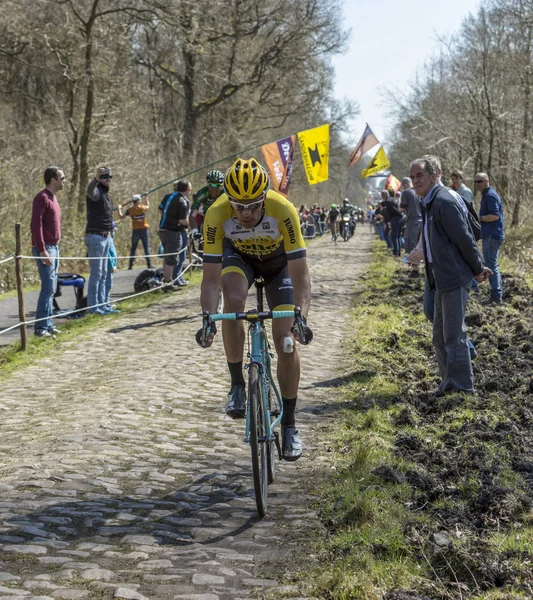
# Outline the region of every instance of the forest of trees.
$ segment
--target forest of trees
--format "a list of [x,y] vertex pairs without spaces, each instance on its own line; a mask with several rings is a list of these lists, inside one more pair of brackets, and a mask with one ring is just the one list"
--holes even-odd
[[441,157],[445,179],[455,167],[463,169],[470,185],[476,171],[488,172],[492,184],[502,197],[507,216],[507,225],[522,226],[532,216],[528,209],[533,181],[533,96],[533,3],[529,0],[487,0],[475,15],[469,16],[450,40],[442,40],[441,53],[426,64],[409,91],[395,90],[389,99],[397,121],[392,131],[390,158],[394,172],[404,173],[413,157],[430,152]]
[[[358,177],[364,162],[347,169],[347,158],[361,132],[343,137],[357,111],[356,98],[340,102],[334,99],[332,57],[346,50],[350,33],[345,29],[341,0],[67,0],[4,0],[0,34],[0,111],[1,143],[0,257],[14,250],[14,223],[21,221],[28,249],[31,199],[42,186],[42,173],[47,165],[61,165],[69,179],[60,199],[63,211],[63,256],[82,251],[86,187],[99,163],[109,163],[114,173],[112,196],[116,203],[190,172],[194,190],[203,184],[206,164],[225,170],[237,152],[328,122],[331,126],[330,181],[309,187],[300,159],[296,157],[290,195],[294,204],[332,203],[342,195],[360,203],[364,195]],[[454,167],[463,169],[470,184],[476,171],[486,171],[504,200],[508,225],[523,225],[531,215],[528,207],[532,178],[533,3],[529,0],[487,0],[476,14],[466,19],[450,39],[442,40],[441,51],[421,68],[410,88],[391,90],[389,100],[395,122],[387,144],[394,174],[404,177],[413,158],[429,152],[442,157],[445,181]],[[0,290],[12,286],[12,272],[0,266]],[[119,247],[130,234],[125,226],[119,233]],[[168,186],[154,194],[153,205],[169,190]],[[244,154],[261,158],[260,148]]]
[[[335,80],[330,57],[345,50],[349,33],[344,29],[341,0],[91,0],[4,0],[0,34],[0,104],[1,150],[0,255],[13,250],[13,224],[21,221],[26,236],[32,198],[42,186],[42,173],[49,164],[61,165],[67,176],[67,185],[60,198],[63,211],[63,256],[82,247],[86,186],[100,163],[109,163],[114,173],[112,196],[116,202],[130,199],[133,193],[149,189],[200,168],[192,178],[194,190],[205,183],[203,166],[219,161],[215,166],[224,170],[233,160],[220,160],[243,150],[327,122],[331,124],[330,182],[309,188],[299,157],[296,161],[291,197],[295,204],[338,199],[341,187],[347,195],[348,177],[358,180],[346,167],[350,149],[342,146],[340,133],[357,110],[352,102],[335,102],[332,91]],[[259,149],[246,155],[262,158]],[[170,190],[164,187],[154,200]]]

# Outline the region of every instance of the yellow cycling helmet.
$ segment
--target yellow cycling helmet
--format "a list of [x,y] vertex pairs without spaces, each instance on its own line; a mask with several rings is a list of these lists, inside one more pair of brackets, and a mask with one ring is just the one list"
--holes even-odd
[[270,184],[269,176],[265,168],[254,159],[244,160],[239,157],[227,171],[224,178],[224,192],[231,198],[238,200],[253,200],[261,196],[268,191]]

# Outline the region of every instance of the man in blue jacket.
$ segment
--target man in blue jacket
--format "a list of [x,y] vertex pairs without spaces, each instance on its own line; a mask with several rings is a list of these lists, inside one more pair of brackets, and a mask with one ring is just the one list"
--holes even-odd
[[423,248],[429,285],[436,288],[433,325],[433,343],[442,380],[435,395],[442,396],[449,392],[458,391],[473,393],[473,375],[464,319],[469,292],[473,276],[479,282],[485,281],[492,273],[485,265],[469,227],[467,217],[457,198],[440,183],[441,169],[439,158],[427,155],[411,162],[410,175],[416,194],[423,200]]
[[499,195],[490,185],[487,173],[477,173],[474,180],[476,188],[482,193],[479,215],[480,214],[482,247],[484,260],[493,273],[489,280],[491,289],[490,296],[484,303],[502,303],[502,280],[498,264],[498,256],[499,250],[504,238],[504,218],[502,202]]

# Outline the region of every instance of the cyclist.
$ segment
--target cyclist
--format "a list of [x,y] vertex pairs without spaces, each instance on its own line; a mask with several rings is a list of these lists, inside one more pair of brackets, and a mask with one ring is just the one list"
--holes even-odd
[[[312,340],[312,332],[305,324],[310,302],[310,281],[306,258],[306,248],[301,233],[298,214],[295,208],[285,197],[269,189],[270,182],[267,170],[254,159],[246,160],[238,158],[224,176],[224,193],[219,200],[207,213],[204,225],[204,262],[201,292],[201,307],[203,311],[216,312],[220,285],[224,295],[224,307],[227,312],[243,312],[248,291],[258,275],[264,278],[267,301],[272,310],[288,310],[296,305],[300,307],[303,318],[306,344]],[[298,460],[302,453],[302,443],[295,425],[295,411],[300,373],[300,361],[296,346],[291,353],[283,352],[283,340],[289,336],[301,341],[291,319],[277,319],[272,321],[272,332],[278,358],[277,375],[283,402],[283,416],[281,427],[283,457],[290,461]],[[245,417],[245,383],[243,375],[243,353],[245,338],[243,321],[222,321],[223,341],[231,379],[231,386],[225,410],[233,419]],[[205,342],[206,347],[211,346],[216,330],[214,322],[210,334]]]
[[218,170],[212,170],[207,173],[206,178],[207,185],[199,190],[196,194],[193,195],[193,200],[189,220],[190,226],[193,231],[197,230],[201,232],[205,214],[208,209],[219,197],[222,193],[223,189],[224,174]]
[[340,213],[335,203],[331,205],[331,209],[329,210],[328,215],[329,228],[332,236],[332,240],[335,240],[337,236],[337,220],[339,217]]
[[[339,225],[339,235],[343,236],[345,223],[343,219],[344,215],[349,215],[351,219],[353,212],[354,208],[349,202],[348,198],[344,198],[343,203],[339,210],[341,219]],[[349,236],[354,235],[350,227]],[[345,222],[350,225],[350,221]]]

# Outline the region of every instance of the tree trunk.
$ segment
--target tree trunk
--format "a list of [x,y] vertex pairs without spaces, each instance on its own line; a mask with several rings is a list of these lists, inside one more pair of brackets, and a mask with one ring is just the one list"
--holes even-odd
[[195,94],[195,78],[196,56],[194,51],[184,50],[183,54],[185,66],[185,71],[183,88],[185,101],[185,109],[183,127],[183,154],[189,160],[191,165],[195,165],[195,143],[197,128],[198,115],[194,104]]
[[78,213],[82,213],[85,209],[86,190],[88,181],[88,157],[94,102],[94,80],[92,68],[92,52],[93,48],[92,31],[91,33],[93,21],[92,20],[87,23],[85,30],[86,41],[85,58],[86,94],[84,116],[80,138],[79,184],[78,201]]

